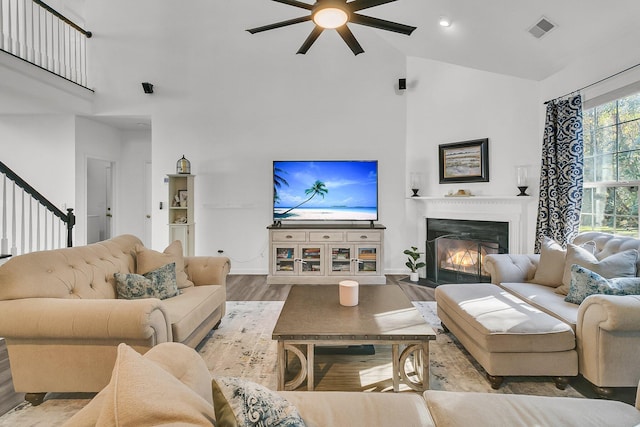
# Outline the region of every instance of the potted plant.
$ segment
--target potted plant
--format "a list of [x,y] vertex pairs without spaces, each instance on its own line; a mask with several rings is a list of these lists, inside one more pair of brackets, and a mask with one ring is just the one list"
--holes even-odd
[[422,253],[418,252],[418,248],[413,246],[409,249],[405,249],[403,253],[408,256],[407,261],[405,264],[411,271],[410,276],[410,281],[417,282],[419,278],[418,272],[417,271],[418,269],[426,266],[425,262],[419,261],[420,257]]

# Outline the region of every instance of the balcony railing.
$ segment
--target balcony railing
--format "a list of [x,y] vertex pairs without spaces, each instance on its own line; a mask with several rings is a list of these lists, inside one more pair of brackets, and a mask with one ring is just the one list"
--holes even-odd
[[87,88],[87,39],[91,37],[91,32],[85,30],[40,0],[0,0],[0,49],[15,56],[82,86]]

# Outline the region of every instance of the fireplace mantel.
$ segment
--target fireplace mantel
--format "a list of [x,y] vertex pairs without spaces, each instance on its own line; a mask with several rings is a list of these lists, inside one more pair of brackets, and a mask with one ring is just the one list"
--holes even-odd
[[537,197],[511,196],[477,196],[457,197],[435,196],[407,197],[415,202],[416,212],[418,223],[418,231],[421,241],[426,235],[426,223],[425,218],[446,218],[468,220],[503,221],[509,223],[509,247],[511,253],[532,253],[535,230],[535,212],[537,208]]

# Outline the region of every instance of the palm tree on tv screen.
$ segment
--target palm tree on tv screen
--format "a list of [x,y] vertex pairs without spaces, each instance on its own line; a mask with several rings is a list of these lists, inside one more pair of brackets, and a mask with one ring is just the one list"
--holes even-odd
[[289,183],[280,175],[281,173],[285,174],[287,172],[279,168],[275,167],[274,170],[273,180],[274,190],[274,199],[273,201],[275,205],[280,199],[278,192],[278,189],[284,185],[289,186]]
[[328,190],[323,182],[317,179],[314,184],[309,188],[305,190],[305,194],[311,196],[296,206],[293,207],[282,213],[281,215],[284,215],[293,210],[299,207],[310,200],[317,195],[320,195],[324,200],[324,195],[328,193]]

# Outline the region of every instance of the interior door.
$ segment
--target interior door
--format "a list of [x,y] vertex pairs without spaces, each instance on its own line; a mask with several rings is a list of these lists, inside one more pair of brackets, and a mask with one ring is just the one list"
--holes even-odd
[[109,161],[99,159],[87,158],[87,216],[86,220],[87,228],[87,244],[93,243],[110,238],[112,236],[113,202],[113,177],[114,163]]

